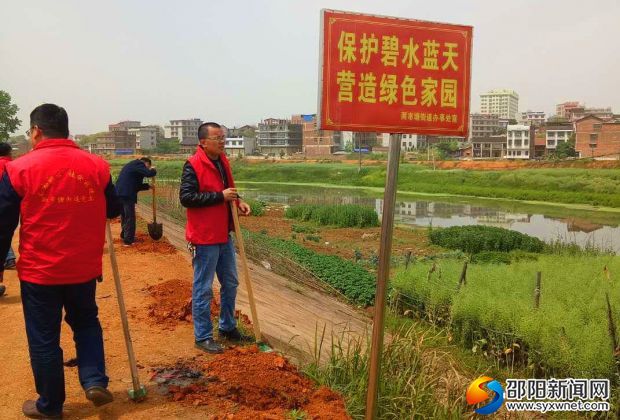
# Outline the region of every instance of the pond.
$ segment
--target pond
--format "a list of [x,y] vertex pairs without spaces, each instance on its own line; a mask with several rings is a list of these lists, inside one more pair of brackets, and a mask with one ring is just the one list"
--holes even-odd
[[[522,204],[514,201],[437,197],[432,197],[406,194],[397,196],[395,215],[396,222],[405,225],[425,227],[445,227],[477,224],[500,227],[528,234],[548,242],[557,240],[567,243],[575,243],[581,246],[591,246],[604,250],[611,250],[620,255],[620,214],[583,210],[577,210],[556,206]],[[244,198],[258,199],[268,202],[286,204],[358,204],[375,208],[381,218],[383,201],[381,194],[360,189],[303,187],[278,184],[256,184],[239,182],[239,188]]]

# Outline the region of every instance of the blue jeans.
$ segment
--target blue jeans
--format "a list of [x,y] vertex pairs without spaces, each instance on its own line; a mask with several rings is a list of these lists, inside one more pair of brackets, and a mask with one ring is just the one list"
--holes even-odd
[[48,415],[56,415],[61,413],[65,398],[63,352],[60,346],[60,337],[63,306],[66,314],[65,320],[73,330],[73,337],[76,348],[80,384],[85,389],[95,386],[107,387],[109,380],[105,373],[105,364],[102,331],[98,317],[98,310],[95,299],[96,280],[80,284],[47,286],[21,281],[21,292],[31,363],[35,381],[36,390],[39,395],[36,405],[39,411]]
[[5,262],[13,259],[13,261],[16,257],[12,248],[13,247],[10,247]]
[[235,304],[238,282],[235,252],[232,239],[229,238],[228,243],[213,245],[197,245],[193,262],[194,276],[192,294],[192,313],[194,325],[195,341],[201,341],[213,338],[213,327],[211,319],[211,303],[213,295],[212,285],[216,272],[220,283],[220,308],[219,329],[223,331],[230,331],[236,328],[235,311]]
[[121,198],[122,207],[121,216],[121,238],[125,244],[131,244],[135,242],[136,222],[136,213],[135,209],[136,203],[131,200]]

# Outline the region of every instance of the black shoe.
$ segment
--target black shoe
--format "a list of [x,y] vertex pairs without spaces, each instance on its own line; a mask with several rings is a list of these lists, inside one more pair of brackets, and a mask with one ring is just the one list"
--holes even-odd
[[16,268],[16,260],[13,258],[5,261],[4,268],[6,270],[11,270]]
[[28,400],[24,402],[22,408],[22,412],[25,416],[29,418],[40,419],[51,419],[62,418],[62,414],[52,415],[47,415],[39,411],[34,400]]
[[195,342],[195,347],[204,351],[208,353],[215,354],[223,353],[224,350],[222,346],[214,340],[212,339],[205,339],[207,340],[199,341]]
[[243,334],[236,328],[232,329],[234,330],[228,331],[224,331],[219,328],[219,337],[224,338],[230,341],[239,342],[249,342],[253,341],[253,337]]
[[105,388],[101,386],[93,386],[88,388],[85,392],[86,398],[90,401],[97,407],[99,407],[112,402],[114,398],[112,394]]
[[6,286],[5,286],[2,284],[0,284],[0,296],[3,296],[4,295],[6,290]]

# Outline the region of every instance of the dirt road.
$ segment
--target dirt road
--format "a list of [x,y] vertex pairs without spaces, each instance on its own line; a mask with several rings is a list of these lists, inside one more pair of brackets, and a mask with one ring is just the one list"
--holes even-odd
[[[294,405],[307,412],[310,418],[345,418],[343,400],[329,391],[317,389],[298,373],[296,368],[290,365],[275,353],[261,354],[233,349],[218,358],[206,355],[194,349],[192,326],[188,319],[170,324],[155,323],[148,312],[159,305],[151,293],[151,286],[179,281],[189,286],[192,274],[187,258],[168,244],[154,245],[147,241],[135,249],[117,247],[118,257],[126,302],[130,315],[130,324],[142,381],[147,384],[149,395],[146,401],[138,404],[128,400],[127,390],[131,385],[131,381],[112,277],[106,255],[104,255],[104,282],[98,286],[97,297],[104,334],[107,367],[110,378],[110,389],[116,398],[113,404],[97,410],[85,399],[78,381],[76,368],[65,367],[67,399],[65,406],[65,418],[138,419],[183,418],[283,418]],[[0,299],[0,318],[2,322],[2,335],[0,341],[0,418],[21,418],[21,406],[24,400],[35,397],[34,384],[30,367],[16,271],[6,271],[7,295]],[[175,365],[180,364],[203,370],[207,376],[211,370],[218,373],[204,389],[180,390],[176,389],[174,395],[161,395],[155,383],[150,381],[153,369]],[[70,328],[63,323],[62,340],[65,361],[73,358],[75,354]],[[257,366],[267,366],[260,371],[247,369],[253,360],[260,361]],[[267,402],[256,402],[251,395],[271,395]],[[271,382],[285,381],[305,385],[302,387],[284,382],[275,385]],[[298,397],[291,399],[284,398],[295,392]],[[117,223],[112,227],[117,236],[119,228]],[[279,401],[274,405],[271,400]]]

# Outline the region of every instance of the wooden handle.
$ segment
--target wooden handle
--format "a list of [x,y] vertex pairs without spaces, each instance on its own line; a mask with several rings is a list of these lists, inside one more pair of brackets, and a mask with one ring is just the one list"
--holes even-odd
[[125,341],[127,349],[134,391],[138,393],[141,389],[135,356],[131,339],[125,303],[123,295],[118,266],[115,253],[111,229],[109,220],[106,220],[106,233],[108,248],[116,290]]
[[243,274],[248,294],[248,297],[251,310],[253,328],[257,344],[262,341],[262,339],[259,322],[255,300],[254,298],[252,285],[250,277],[246,254],[237,211],[237,204],[236,200],[230,202],[230,206],[234,223],[235,235],[237,239],[237,245],[238,245],[241,258]]
[[155,176],[154,178],[153,176],[151,185],[152,193],[152,199],[153,219],[153,223],[156,223],[156,213],[157,205],[156,200],[155,181]]

